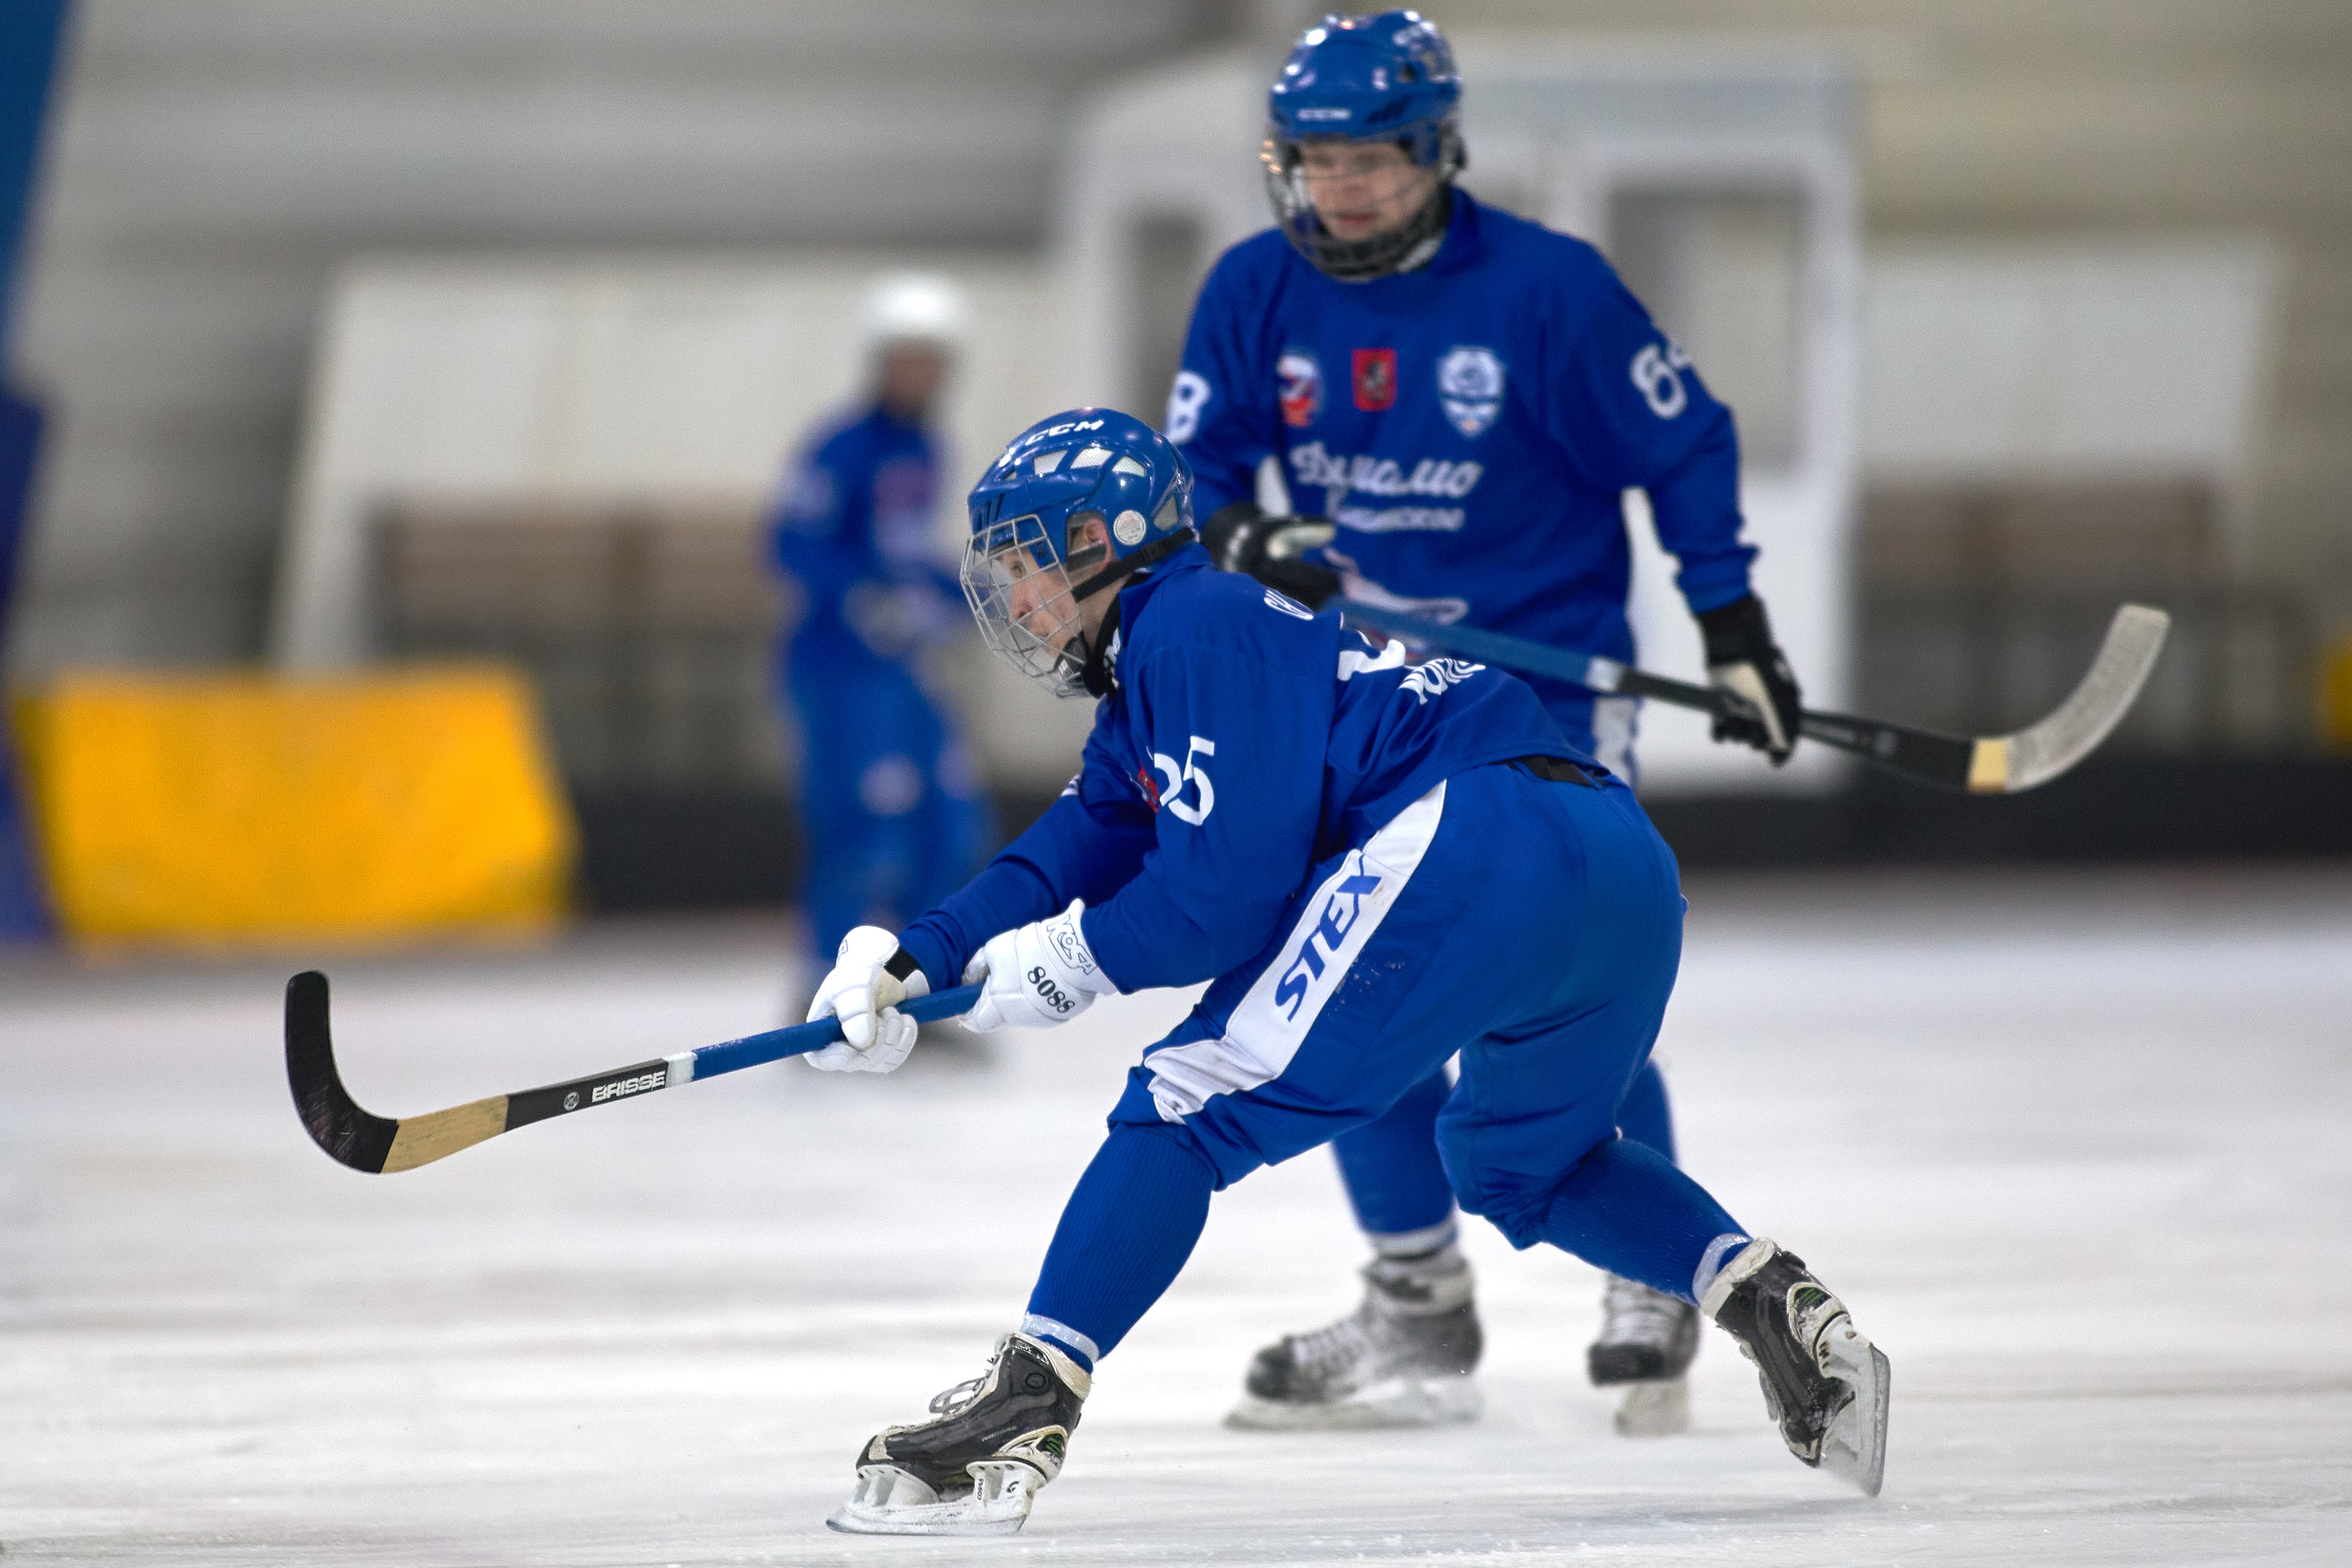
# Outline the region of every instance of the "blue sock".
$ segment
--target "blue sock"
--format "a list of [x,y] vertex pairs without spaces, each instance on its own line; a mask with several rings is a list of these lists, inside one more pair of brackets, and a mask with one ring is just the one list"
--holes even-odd
[[1618,1128],[1624,1138],[1646,1146],[1664,1156],[1668,1163],[1675,1163],[1676,1154],[1668,1098],[1660,1070],[1654,1060],[1646,1063],[1631,1083],[1618,1113]]
[[1332,1144],[1358,1223],[1368,1235],[1378,1237],[1420,1233],[1448,1224],[1454,1214],[1453,1193],[1435,1144],[1435,1121],[1453,1088],[1442,1066],[1412,1087],[1379,1119],[1341,1134]]
[[1066,1203],[1023,1321],[1023,1331],[1051,1342],[1090,1369],[1109,1352],[1173,1281],[1188,1258],[1205,1224],[1216,1176],[1210,1164],[1175,1127],[1115,1124]]
[[1649,1147],[1621,1137],[1598,1145],[1580,1161],[1555,1194],[1541,1221],[1542,1238],[1607,1271],[1631,1279],[1686,1301],[1694,1300],[1693,1278],[1718,1237],[1744,1234],[1743,1227],[1701,1186]]

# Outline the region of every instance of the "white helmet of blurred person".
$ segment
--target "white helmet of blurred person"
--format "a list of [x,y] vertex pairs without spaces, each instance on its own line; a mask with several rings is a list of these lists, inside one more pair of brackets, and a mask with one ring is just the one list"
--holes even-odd
[[910,425],[926,422],[966,333],[966,309],[962,291],[952,280],[935,273],[892,273],[880,278],[866,291],[858,315],[860,340],[871,368],[877,396],[892,416]]

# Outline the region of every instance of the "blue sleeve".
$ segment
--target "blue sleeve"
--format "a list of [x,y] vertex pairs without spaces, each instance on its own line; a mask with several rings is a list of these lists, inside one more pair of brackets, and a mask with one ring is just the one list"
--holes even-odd
[[1264,458],[1279,450],[1279,411],[1274,400],[1273,367],[1258,365],[1253,351],[1267,308],[1237,250],[1227,252],[1205,281],[1192,317],[1182,363],[1171,391],[1164,434],[1182,450],[1195,476],[1194,512],[1202,521],[1232,502],[1255,499],[1256,468]]
[[773,512],[771,526],[772,558],[776,567],[800,583],[814,605],[837,608],[850,589],[871,574],[864,530],[852,513],[860,498],[860,488],[832,441],[804,455],[793,468]]
[[1084,931],[1098,964],[1123,991],[1192,984],[1233,970],[1259,951],[1271,936],[1302,868],[1312,863],[1329,710],[1273,696],[1264,665],[1229,653],[1181,645],[1155,652],[1125,674],[1151,740],[1160,796],[1154,847],[1139,872],[1108,902],[1087,908]]
[[1748,594],[1748,570],[1757,550],[1740,541],[1738,445],[1730,410],[1712,396],[1682,349],[1658,329],[1631,293],[1612,276],[1606,279],[1600,298],[1554,366],[1547,387],[1548,426],[1584,477],[1603,489],[1647,489],[1661,544],[1678,557],[1677,584],[1694,615],[1736,600]]
[[1083,771],[1048,810],[963,888],[900,932],[900,945],[918,961],[935,991],[956,985],[971,955],[996,934],[1059,912],[1076,897],[1092,905],[1109,899],[1136,875],[1153,842],[1150,816],[1101,751],[1090,743]]

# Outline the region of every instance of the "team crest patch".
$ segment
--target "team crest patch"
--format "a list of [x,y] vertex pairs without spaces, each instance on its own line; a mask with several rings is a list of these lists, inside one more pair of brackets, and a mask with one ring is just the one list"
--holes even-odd
[[1353,391],[1356,408],[1368,412],[1384,411],[1393,405],[1396,395],[1396,350],[1385,349],[1360,349],[1353,351]]
[[1441,359],[1437,372],[1438,389],[1444,414],[1464,437],[1475,438],[1492,424],[1501,409],[1506,368],[1493,351],[1478,346],[1456,346]]
[[1281,353],[1276,364],[1278,402],[1285,425],[1296,428],[1311,425],[1322,410],[1324,396],[1324,379],[1318,359],[1307,349],[1289,346]]

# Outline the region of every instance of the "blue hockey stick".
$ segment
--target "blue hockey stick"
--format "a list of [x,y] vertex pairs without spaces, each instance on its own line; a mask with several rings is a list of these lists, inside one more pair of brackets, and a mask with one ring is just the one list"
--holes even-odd
[[[357,1106],[340,1079],[331,1044],[328,979],[312,970],[292,976],[287,987],[285,1040],[289,1080],[298,1112],[313,1140],[332,1158],[352,1168],[374,1174],[415,1168],[521,1126],[815,1050],[843,1038],[838,1021],[831,1018],[730,1040],[572,1080],[488,1099],[415,1117],[380,1118]],[[898,1010],[921,1023],[960,1016],[976,1002],[982,987],[971,984],[901,1003]]]

